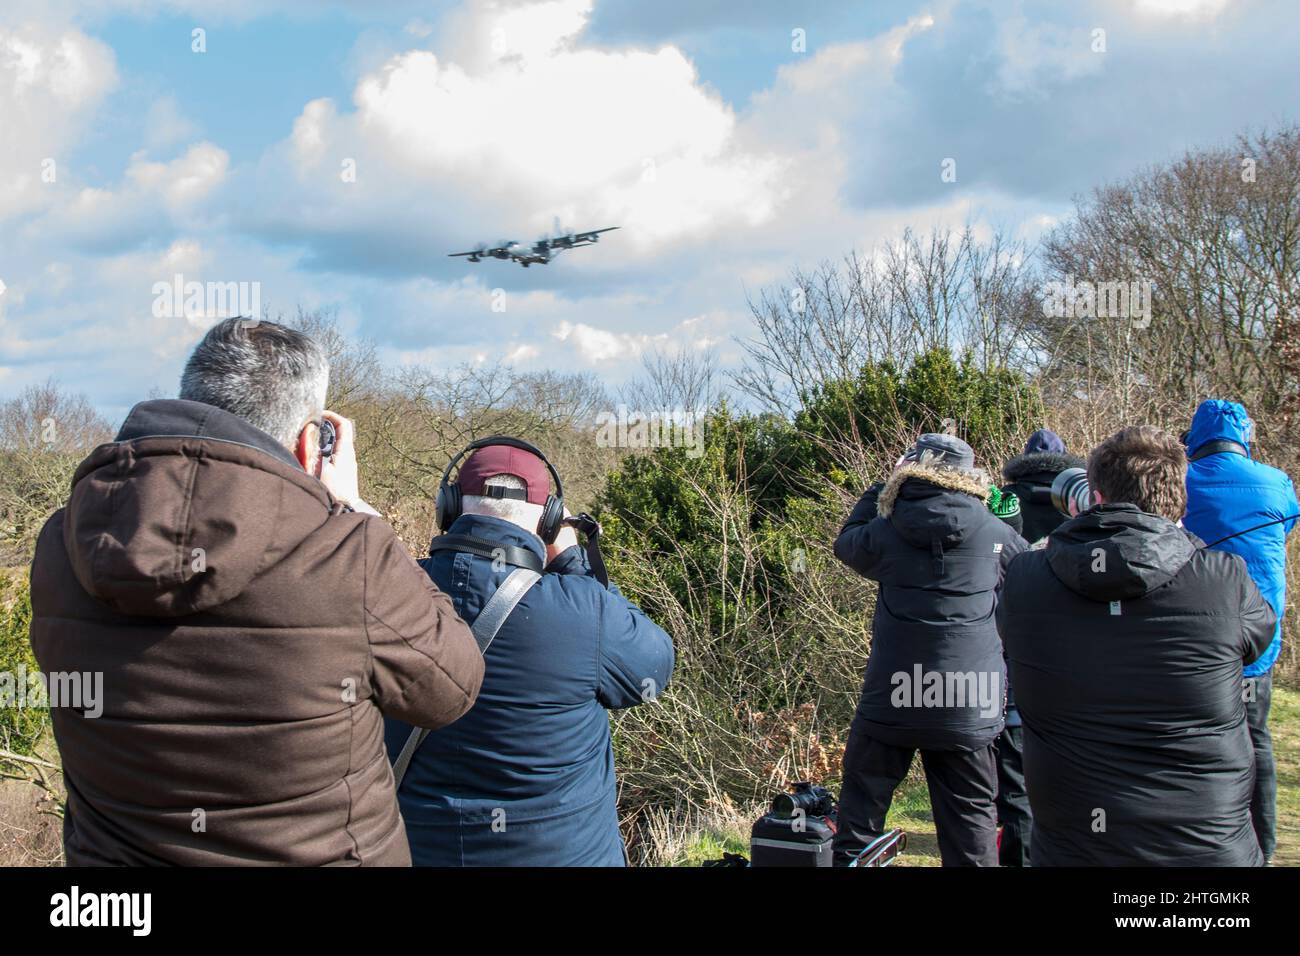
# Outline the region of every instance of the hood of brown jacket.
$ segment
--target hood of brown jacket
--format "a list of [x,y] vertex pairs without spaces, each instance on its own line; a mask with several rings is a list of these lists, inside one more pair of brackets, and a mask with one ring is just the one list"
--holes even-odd
[[123,614],[157,617],[184,616],[213,607],[239,596],[256,574],[272,566],[341,507],[316,479],[306,474],[285,447],[237,416],[211,406],[179,399],[143,402],[133,408],[115,441],[96,448],[77,469],[63,518],[65,545],[75,576],[88,593]]

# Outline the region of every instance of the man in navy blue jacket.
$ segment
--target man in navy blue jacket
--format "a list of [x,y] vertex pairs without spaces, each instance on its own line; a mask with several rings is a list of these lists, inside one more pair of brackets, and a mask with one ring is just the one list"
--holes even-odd
[[[665,688],[675,663],[671,637],[610,584],[607,588],[595,576],[572,528],[564,527],[549,548],[536,533],[550,487],[549,474],[539,458],[519,449],[488,446],[468,456],[458,475],[464,508],[449,533],[488,540],[501,548],[525,548],[547,563],[542,577],[526,592],[485,652],[485,677],[476,705],[456,723],[432,732],[414,754],[398,793],[415,866],[623,866],[625,857],[618,821],[613,753],[607,711],[649,702]],[[439,550],[420,564],[471,624],[514,568],[498,560],[459,551]],[[397,756],[410,733],[411,725],[389,720],[385,739],[391,757]],[[487,488],[524,490],[527,498],[484,496]]]

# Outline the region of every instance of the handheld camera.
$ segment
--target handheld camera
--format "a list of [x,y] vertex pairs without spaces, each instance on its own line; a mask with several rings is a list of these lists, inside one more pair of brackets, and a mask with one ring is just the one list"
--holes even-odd
[[1072,518],[1092,507],[1093,502],[1086,469],[1077,467],[1066,469],[1058,474],[1053,481],[1051,488],[1052,503],[1056,510],[1068,518]]
[[326,419],[321,422],[319,429],[319,452],[322,460],[328,460],[334,455],[337,439],[336,428],[330,420]]

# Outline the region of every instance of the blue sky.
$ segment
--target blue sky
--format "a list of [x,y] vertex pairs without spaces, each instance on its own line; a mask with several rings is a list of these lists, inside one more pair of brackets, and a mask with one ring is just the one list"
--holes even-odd
[[[507,361],[519,367],[595,372],[615,385],[636,371],[647,349],[715,349],[726,364],[750,330],[746,297],[802,268],[891,241],[905,227],[998,226],[1031,240],[1068,213],[1073,196],[1194,147],[1228,142],[1238,133],[1293,122],[1300,26],[1283,0],[956,0],[816,3],[599,0],[481,0],[433,3],[398,0],[161,0],[6,0],[0,21],[0,399],[53,376],[116,418],[153,388],[172,394],[186,353],[215,316],[158,314],[155,282],[256,283],[264,309],[329,308],[393,365]],[[528,240],[549,230],[557,217],[566,228],[623,227],[598,247],[571,252],[545,268],[448,259],[445,253],[506,237]],[[956,159],[957,181],[941,181],[943,159]],[[205,30],[206,52],[192,51],[193,29]]]

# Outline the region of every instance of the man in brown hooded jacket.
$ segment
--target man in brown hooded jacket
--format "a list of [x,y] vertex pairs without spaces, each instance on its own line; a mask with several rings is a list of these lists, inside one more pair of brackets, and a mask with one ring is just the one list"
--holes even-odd
[[[76,470],[69,504],[51,517],[40,535],[32,571],[32,643],[43,672],[102,675],[101,712],[51,704],[68,794],[64,837],[67,862],[73,865],[233,864],[410,865],[409,851],[383,743],[382,712],[423,727],[440,728],[470,710],[482,680],[483,662],[471,632],[381,519],[358,497],[351,422],[323,409],[329,365],[319,347],[303,334],[272,323],[230,319],[213,327],[188,361],[179,400],[146,401],[133,408],[114,442],[97,448]],[[337,431],[333,457],[322,457],[320,434],[327,420]]]

